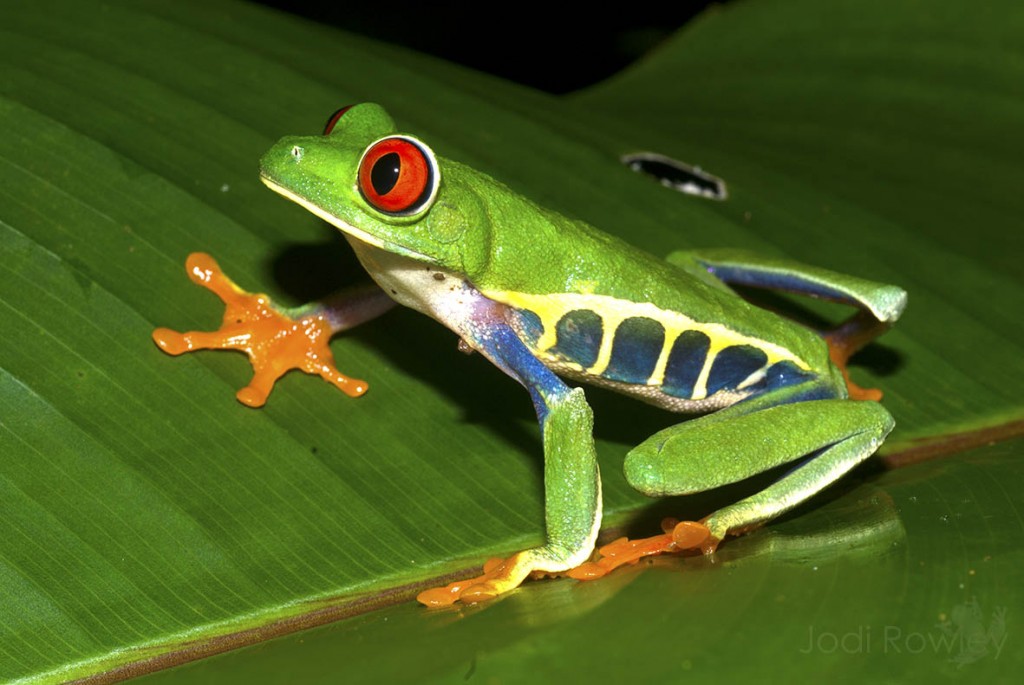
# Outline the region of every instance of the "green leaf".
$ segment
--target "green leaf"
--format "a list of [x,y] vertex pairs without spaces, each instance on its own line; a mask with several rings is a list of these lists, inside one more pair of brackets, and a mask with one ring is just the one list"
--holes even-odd
[[[708,13],[644,63],[595,89],[567,98],[549,97],[402,50],[238,3],[45,1],[6,3],[0,10],[0,493],[0,679],[48,680],[138,673],[411,598],[415,588],[542,539],[540,438],[525,394],[484,360],[459,354],[452,334],[412,312],[396,312],[333,343],[341,370],[371,381],[370,394],[353,401],[318,380],[292,374],[257,412],[233,401],[251,372],[242,356],[205,352],[172,359],[151,344],[152,328],[211,329],[222,315],[217,301],[184,277],[184,258],[192,250],[210,251],[240,284],[292,305],[358,277],[358,265],[331,228],[260,186],[255,161],[279,135],[313,131],[342,103],[376,100],[441,153],[494,175],[544,205],[577,216],[660,255],[689,246],[727,245],[767,250],[907,288],[912,298],[905,320],[862,356],[854,378],[883,388],[898,427],[887,446],[891,462],[923,442],[935,453],[1021,432],[1021,404],[1019,234],[1024,66],[1014,49],[1024,32],[1024,13],[1012,3],[969,13],[911,3],[751,0]],[[986,637],[999,609],[1020,606],[1019,442],[880,475],[867,471],[779,524],[723,546],[717,560],[668,560],[593,583],[534,583],[506,600],[460,613],[429,613],[407,602],[322,629],[305,680],[383,668],[402,681],[508,674],[519,661],[549,678],[621,672],[636,654],[643,676],[717,672],[726,662],[741,675],[776,667],[823,674],[833,663],[826,649],[799,659],[800,639],[813,630],[842,635],[864,625],[926,634],[976,597]],[[663,513],[698,518],[735,495],[729,491],[651,505],[627,488],[619,469],[626,449],[678,418],[590,389],[610,522],[643,535]],[[624,168],[617,156],[639,148],[672,155],[726,179],[731,198],[723,204],[678,194]],[[294,636],[269,649],[270,663],[240,653],[224,661],[234,677],[291,672],[304,649]],[[902,673],[952,674],[958,666],[933,653],[898,661]],[[1005,651],[970,665],[996,674],[1024,659],[1010,633]],[[886,654],[873,652],[861,674],[890,676]],[[836,309],[810,304],[813,314],[836,318]]]
[[620,682],[755,681],[769,672],[771,681],[800,680],[814,673],[841,682],[933,682],[959,677],[998,682],[1020,669],[1024,657],[1013,621],[1022,603],[1021,492],[1004,485],[1024,479],[1021,440],[960,455],[954,460],[894,471],[850,489],[826,504],[722,548],[714,561],[698,557],[657,560],[651,567],[625,569],[595,583],[541,582],[483,607],[458,612],[423,612],[408,603],[276,640],[150,677],[148,683],[205,682],[295,682],[372,681],[406,683],[498,681],[510,683],[599,681]]

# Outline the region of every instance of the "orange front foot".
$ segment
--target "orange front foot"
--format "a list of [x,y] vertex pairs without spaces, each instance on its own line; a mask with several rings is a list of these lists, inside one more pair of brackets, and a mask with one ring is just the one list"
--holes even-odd
[[215,293],[226,305],[222,326],[217,331],[180,333],[166,328],[158,328],[153,333],[153,339],[162,350],[173,356],[199,349],[230,349],[246,352],[254,371],[254,377],[248,386],[238,391],[237,400],[251,407],[263,406],[278,378],[291,369],[299,369],[309,374],[318,375],[354,398],[367,391],[366,382],[347,377],[337,370],[328,343],[334,332],[324,314],[314,313],[294,319],[275,309],[267,295],[247,293],[223,273],[213,258],[203,253],[193,253],[186,260],[186,269],[191,280]]
[[433,588],[422,592],[417,596],[417,601],[429,607],[439,607],[448,606],[458,601],[469,604],[485,601],[518,587],[529,573],[529,565],[524,551],[505,559],[493,558],[484,563],[483,574],[469,579],[454,582],[444,587]]
[[598,550],[600,558],[595,561],[587,562],[565,573],[570,577],[580,580],[594,580],[603,576],[615,569],[626,564],[634,564],[644,557],[668,553],[676,553],[697,549],[706,555],[714,552],[720,540],[714,537],[704,523],[689,521],[678,522],[673,519],[666,519],[662,522],[663,534],[644,539],[630,540],[624,537],[605,545]]

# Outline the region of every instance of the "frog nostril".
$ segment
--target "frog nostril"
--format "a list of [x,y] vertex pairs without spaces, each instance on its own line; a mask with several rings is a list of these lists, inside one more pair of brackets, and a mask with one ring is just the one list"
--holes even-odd
[[292,147],[291,151],[291,155],[296,162],[301,161],[305,150],[301,147],[296,145]]

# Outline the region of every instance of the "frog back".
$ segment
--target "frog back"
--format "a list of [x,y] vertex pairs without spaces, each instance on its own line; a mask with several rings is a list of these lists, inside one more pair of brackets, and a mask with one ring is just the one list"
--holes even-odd
[[501,249],[492,255],[488,277],[475,284],[485,296],[509,306],[512,323],[521,339],[542,362],[563,376],[616,390],[671,410],[703,412],[721,408],[751,396],[825,375],[829,367],[827,346],[815,332],[768,311],[753,306],[711,276],[691,273],[582,223],[545,211],[543,224],[532,226],[532,240],[519,242],[515,250]]

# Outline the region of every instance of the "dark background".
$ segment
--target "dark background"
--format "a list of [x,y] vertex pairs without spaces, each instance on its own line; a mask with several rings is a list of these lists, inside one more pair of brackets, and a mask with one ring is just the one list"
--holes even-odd
[[596,12],[592,9],[577,16],[550,1],[550,11],[509,3],[476,3],[476,8],[442,9],[433,3],[410,5],[367,2],[302,2],[298,0],[256,0],[262,4],[375,39],[426,53],[513,81],[558,95],[591,85],[619,71],[655,47],[709,5],[712,0],[696,0],[662,4],[621,4],[616,12]]

